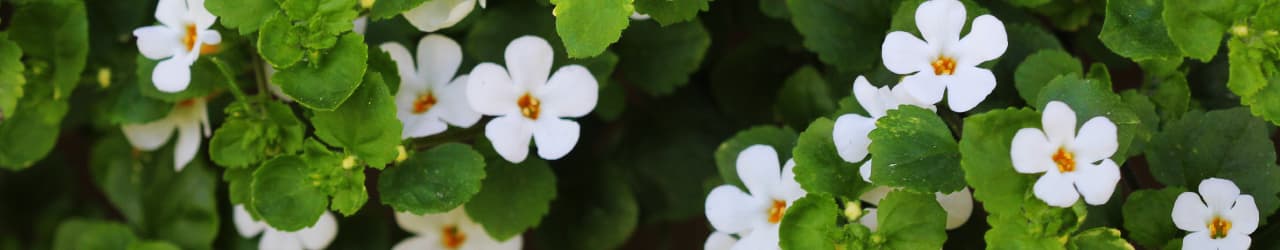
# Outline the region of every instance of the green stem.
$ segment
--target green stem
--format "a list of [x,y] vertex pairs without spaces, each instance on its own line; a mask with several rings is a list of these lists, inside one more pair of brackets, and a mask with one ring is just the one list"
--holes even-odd
[[226,79],[230,90],[237,99],[244,107],[247,111],[255,115],[259,115],[258,111],[249,105],[249,98],[240,88],[237,83],[230,67],[226,65],[226,63],[216,57],[210,57],[211,61],[217,66]]

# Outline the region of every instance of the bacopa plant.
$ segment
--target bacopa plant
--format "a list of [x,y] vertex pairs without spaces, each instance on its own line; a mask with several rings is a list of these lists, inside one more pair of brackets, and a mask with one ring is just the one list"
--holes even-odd
[[0,0],[0,249],[786,249],[790,250],[919,249],[1280,249],[1280,168],[1276,156],[1280,118],[1280,0],[200,0]]

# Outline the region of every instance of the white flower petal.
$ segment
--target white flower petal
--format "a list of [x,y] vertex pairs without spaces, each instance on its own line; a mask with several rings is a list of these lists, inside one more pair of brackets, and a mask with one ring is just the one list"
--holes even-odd
[[424,32],[433,32],[445,28],[451,27],[466,17],[474,8],[475,0],[434,0],[423,3],[417,7],[403,13],[404,18],[410,22],[413,26]]
[[551,77],[546,85],[537,91],[535,95],[541,102],[541,109],[543,114],[559,117],[582,117],[591,112],[597,104],[599,89],[598,83],[588,69],[579,65],[570,65],[559,68]]
[[487,4],[487,0],[479,0],[479,4],[482,8],[486,8]]
[[775,197],[786,201],[789,203],[794,201],[806,195],[806,191],[801,186],[795,179],[794,169],[796,165],[794,160],[788,160],[784,165],[782,172],[782,177],[778,190],[775,194],[781,197]]
[[1056,167],[1056,163],[1052,159],[1052,155],[1058,150],[1047,139],[1044,134],[1040,129],[1032,128],[1021,128],[1015,135],[1011,144],[1010,154],[1012,158],[1012,164],[1016,171],[1020,173],[1029,174],[1040,173],[1052,170]]
[[304,247],[308,249],[324,249],[335,239],[338,229],[337,221],[331,213],[325,211],[314,225],[303,229],[295,233],[295,234],[301,242]]
[[516,84],[518,89],[537,93],[535,92],[547,82],[551,69],[554,54],[552,48],[548,42],[542,38],[535,36],[523,36],[512,41],[505,50],[505,62],[511,78],[512,82]]
[[958,112],[966,112],[977,106],[989,96],[995,88],[997,83],[994,75],[990,70],[974,67],[961,67],[947,80],[947,94],[948,104],[951,110]]
[[1240,194],[1240,190],[1232,181],[1223,179],[1213,178],[1203,180],[1200,184],[1198,191],[1211,211],[1218,212],[1224,212],[1230,209],[1237,198]]
[[242,237],[249,238],[253,237],[261,233],[268,228],[267,224],[254,220],[243,204],[236,204],[233,209],[233,219],[234,225],[237,231]]
[[1214,250],[1219,249],[1218,243],[1211,239],[1207,230],[1202,232],[1196,232],[1186,235],[1183,239],[1182,245],[1182,249],[1187,250]]
[[930,74],[916,74],[904,77],[897,87],[904,90],[917,100],[930,105],[940,102],[947,87],[946,82],[940,77]]
[[580,135],[580,127],[578,123],[573,121],[547,117],[534,121],[533,139],[537,147],[539,156],[544,159],[551,160],[557,160],[568,154],[575,147]]
[[870,117],[875,118],[881,117],[885,115],[885,111],[894,107],[887,107],[888,103],[882,102],[880,95],[880,90],[870,84],[868,80],[863,76],[859,75],[855,80],[853,87],[853,93],[856,100],[861,107],[869,113]]
[[448,123],[458,127],[467,128],[472,126],[480,120],[481,114],[475,111],[470,107],[467,92],[467,83],[469,78],[466,74],[458,77],[448,84],[436,89],[439,104],[435,107],[441,119]]
[[485,136],[491,141],[496,152],[506,160],[513,163],[520,163],[527,157],[529,149],[529,144],[534,132],[534,123],[518,115],[513,116],[510,115],[497,117],[488,122],[485,129]]
[[722,185],[712,190],[707,197],[704,205],[706,210],[705,214],[709,222],[717,231],[729,233],[742,233],[748,231],[759,222],[767,221],[766,214],[760,211],[764,205],[755,198],[732,185]]
[[413,59],[408,49],[398,43],[388,42],[380,45],[379,48],[383,51],[387,52],[392,60],[396,63],[399,76],[401,79],[400,87],[398,92],[404,92],[409,89],[412,92],[426,90],[425,81],[411,81],[407,79],[417,79],[417,73]]
[[882,45],[882,57],[883,63],[887,69],[894,73],[901,74],[910,74],[923,71],[925,72],[921,74],[932,74],[930,62],[937,56],[937,51],[924,41],[922,41],[909,33],[901,31],[894,31],[887,35]]
[[410,115],[407,121],[401,121],[404,125],[402,132],[402,139],[415,138],[419,138],[438,134],[447,130],[447,124],[443,121],[435,117],[423,115]]
[[1185,231],[1196,232],[1207,231],[1207,223],[1211,218],[1213,212],[1201,201],[1200,196],[1192,192],[1184,192],[1178,196],[1173,207],[1171,214],[1172,219],[1176,227]]
[[870,143],[869,134],[875,127],[875,121],[874,119],[854,114],[846,114],[837,118],[833,130],[833,139],[838,155],[845,161],[851,163],[856,163],[864,160],[869,153],[868,148]]
[[178,123],[178,130],[179,134],[175,147],[174,167],[176,172],[181,172],[184,167],[194,159],[200,148],[201,140],[199,121],[189,121],[191,122]]
[[736,166],[737,174],[752,196],[758,197],[767,197],[771,190],[775,187],[779,185],[781,175],[778,157],[776,152],[772,147],[765,145],[753,145],[741,151],[736,159]]
[[1001,56],[1006,50],[1008,46],[1008,40],[1004,25],[1000,20],[991,15],[983,15],[974,19],[971,25],[971,30],[959,43],[954,51],[955,59],[959,67],[973,67],[981,63],[992,60]]
[[878,227],[877,216],[878,218],[878,212],[876,208],[869,208],[858,221],[861,224],[869,228],[871,232],[877,231]]
[[303,247],[300,241],[292,233],[278,231],[273,229],[268,229],[260,240],[259,243],[259,249],[284,250],[302,250]]
[[1229,233],[1237,235],[1245,235],[1253,233],[1257,228],[1259,224],[1259,211],[1252,195],[1241,195],[1236,199],[1233,207],[1226,211],[1225,215],[1233,224]]
[[155,150],[162,146],[167,142],[174,132],[176,125],[167,119],[163,119],[157,121],[141,124],[126,124],[122,125],[122,130],[127,139],[133,147],[137,148],[144,151],[150,151]]
[[368,22],[368,16],[361,16],[353,20],[353,32],[354,32],[361,35],[365,35],[366,33]]
[[417,215],[407,212],[395,212],[394,216],[397,224],[400,228],[408,232],[416,234],[420,236],[425,235],[439,234],[442,227],[452,223],[449,213],[444,213]]
[[449,83],[457,73],[462,61],[462,50],[459,44],[453,40],[442,35],[433,34],[424,37],[420,40],[417,50],[417,57],[418,61],[417,66],[419,70],[418,74],[421,79],[428,79],[429,83],[437,87]]
[[394,250],[451,250],[444,247],[441,243],[440,234],[422,234],[403,240],[391,248]]
[[919,107],[927,109],[936,112],[936,108],[933,104],[924,102],[916,98],[905,88],[894,88],[890,90],[890,95],[896,102],[897,100],[899,106],[904,105],[910,105]]
[[1068,207],[1074,204],[1079,198],[1079,194],[1076,190],[1073,184],[1074,180],[1070,176],[1061,174],[1056,171],[1049,171],[1038,179],[1033,188],[1035,196],[1049,205],[1057,207]]
[[482,114],[491,115],[520,115],[520,109],[516,102],[524,92],[519,91],[506,70],[497,64],[489,63],[483,63],[476,66],[468,77],[467,88],[467,98],[472,109]]
[[152,80],[155,86],[159,91],[167,93],[173,93],[180,92],[186,89],[190,82],[190,60],[180,55],[176,55],[168,59],[162,61],[155,66],[152,76]]
[[721,232],[713,232],[708,238],[704,244],[704,250],[727,250],[731,249],[733,245],[737,243],[737,239],[733,238],[728,234]]
[[186,6],[186,1],[182,0],[159,0],[156,9],[154,16],[158,21],[166,26],[173,28],[185,28],[185,20],[184,16],[188,14],[188,6]]
[[961,31],[966,19],[966,11],[964,6],[961,2],[953,0],[931,0],[920,4],[915,13],[915,18],[917,27],[925,39],[931,44],[940,44],[944,46],[957,42]]
[[935,193],[935,197],[947,214],[947,218],[946,229],[951,230],[959,227],[965,224],[971,215],[973,207],[973,200],[971,191],[966,187],[961,190],[949,194]]
[[[1238,234],[1229,234],[1224,238],[1216,240],[1217,249],[1222,250],[1248,250],[1251,244],[1251,239],[1248,235]],[[1184,247],[1186,246],[1184,243]]]
[[1077,163],[1090,163],[1106,159],[1114,154],[1118,148],[1117,131],[1115,124],[1105,117],[1099,116],[1086,121],[1080,128],[1075,140],[1069,145],[1069,149],[1073,152]]
[[877,186],[873,188],[873,189],[863,193],[859,198],[859,199],[872,205],[878,206],[879,202],[886,197],[888,193],[892,192],[895,189],[885,186]]
[[1077,175],[1075,185],[1086,202],[1091,205],[1101,205],[1106,203],[1111,197],[1120,178],[1120,173],[1117,164],[1109,159],[1104,159],[1100,164],[1096,165],[1095,164],[1077,161],[1075,170]]
[[1062,102],[1058,101],[1050,101],[1042,111],[1042,126],[1047,137],[1051,145],[1066,145],[1074,140],[1076,124],[1076,114],[1069,106]]
[[770,224],[760,228],[759,228],[744,236],[740,240],[732,249],[737,250],[752,250],[775,249],[779,249],[779,229],[777,224]]
[[220,44],[222,38],[219,32],[215,30],[202,30],[197,32],[198,40],[203,44],[209,45],[213,45]]
[[872,160],[868,159],[868,160],[864,162],[860,165],[859,169],[859,173],[861,177],[864,181],[868,183],[872,183],[870,177],[871,179],[872,169]]
[[180,39],[183,34],[166,26],[160,25],[139,28],[134,30],[133,34],[137,39],[137,46],[141,54],[146,58],[156,60],[166,58],[173,56],[175,51],[185,49]]
[[522,236],[518,235],[503,242],[498,242],[485,233],[481,227],[479,233],[468,235],[467,239],[458,250],[518,250],[522,248],[523,242]]
[[205,0],[186,0],[187,4],[187,16],[194,22],[198,29],[203,30],[207,29],[213,25],[216,21],[217,17],[215,16],[206,9],[204,5]]

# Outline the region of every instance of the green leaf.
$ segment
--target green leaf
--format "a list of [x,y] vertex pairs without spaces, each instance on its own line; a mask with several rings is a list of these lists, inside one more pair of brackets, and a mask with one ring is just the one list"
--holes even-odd
[[204,3],[209,12],[219,17],[218,19],[223,26],[230,28],[238,29],[241,34],[248,34],[256,30],[264,24],[269,17],[280,9],[278,1],[260,0],[211,0]]
[[378,187],[383,204],[389,205],[396,210],[418,214],[447,212],[472,199],[481,191],[481,181],[486,178],[484,158],[469,146],[461,144],[451,143],[439,146],[427,151],[414,154],[404,162],[386,170],[379,179]]
[[178,250],[183,249],[175,245],[168,242],[158,241],[135,241],[129,245],[128,250]]
[[666,26],[686,21],[695,20],[698,13],[709,10],[709,0],[679,0],[675,1],[669,0],[635,0],[635,12],[642,13],[648,15],[663,26]]
[[776,112],[792,127],[804,127],[813,119],[831,114],[835,110],[837,105],[832,98],[826,82],[815,68],[806,66],[799,69],[786,80],[779,91],[775,108]]
[[782,128],[771,126],[757,126],[739,132],[718,146],[714,154],[716,166],[724,183],[734,185],[746,189],[737,172],[737,160],[741,151],[753,145],[768,145],[778,153],[779,160],[792,159],[791,150],[796,144],[797,134],[791,128]]
[[787,0],[787,5],[792,15],[792,22],[797,30],[804,38],[803,45],[808,49],[818,54],[820,60],[827,64],[836,66],[843,72],[865,72],[878,66],[881,44],[888,29],[893,9],[897,8],[898,1],[873,0],[867,1],[833,1]]
[[1020,213],[1026,191],[1030,189],[1038,176],[1020,174],[1013,169],[1010,156],[1012,139],[1018,129],[1040,127],[1040,113],[1029,109],[1006,109],[992,111],[967,117],[964,123],[964,129],[959,144],[959,148],[962,155],[961,166],[964,170],[965,179],[973,188],[973,195],[976,200],[981,201],[985,210],[992,214],[1012,215]]
[[[695,21],[662,27],[652,22],[636,22],[624,32],[620,41],[613,47],[620,57],[628,59],[619,61],[619,69],[623,80],[653,96],[663,96],[671,94],[678,88],[687,84],[692,74],[698,70],[711,43],[710,35],[701,22]],[[665,0],[641,0],[648,1],[662,2]],[[700,0],[678,2],[696,2]]]
[[1119,146],[1111,159],[1122,166],[1129,153],[1129,148],[1142,125],[1140,119],[1129,106],[1125,104],[1119,96],[1101,82],[1091,79],[1082,79],[1077,75],[1072,74],[1055,78],[1049,84],[1042,88],[1036,100],[1036,107],[1042,109],[1051,101],[1060,101],[1068,105],[1076,114],[1077,128],[1085,122],[1094,117],[1105,116],[1117,126],[1117,138]]
[[366,73],[367,47],[364,43],[362,36],[355,34],[346,34],[340,38],[338,44],[323,56],[323,60],[315,66],[302,65],[280,70],[272,77],[271,82],[280,85],[283,92],[304,106],[315,110],[333,110],[343,103],[356,89],[360,85],[362,76]]
[[1206,63],[1216,55],[1224,34],[1227,30],[1233,17],[1228,17],[1230,9],[1237,7],[1234,0],[1205,2],[1190,0],[1164,0],[1164,9],[1162,13],[1162,18],[1167,27],[1168,34],[1173,43],[1178,47],[1182,54]]
[[258,51],[265,60],[277,68],[286,68],[291,67],[301,60],[305,52],[301,45],[300,38],[292,33],[292,23],[283,12],[276,12],[265,20],[257,42]]
[[949,193],[958,191],[966,186],[963,171],[960,166],[960,152],[956,141],[946,123],[930,110],[913,106],[905,105],[895,110],[888,111],[886,115],[876,121],[876,127],[869,135],[871,142],[869,149],[872,160],[872,181],[876,184],[903,188],[922,193],[932,193],[936,192]]
[[231,204],[243,204],[247,206],[251,205],[252,196],[251,189],[251,185],[253,177],[254,168],[228,168],[223,173],[222,180],[228,183],[227,187],[228,191],[229,200]]
[[1122,100],[1137,114],[1141,122],[1135,133],[1133,141],[1126,157],[1131,157],[1142,153],[1147,144],[1159,129],[1160,118],[1156,112],[1155,106],[1147,96],[1139,93],[1135,90],[1130,89],[1121,93]]
[[1023,7],[1036,7],[1050,2],[1052,0],[1005,0],[1005,2],[1006,2],[1013,5]]
[[25,68],[21,60],[23,53],[20,47],[14,42],[8,39],[7,33],[0,33],[0,119],[15,114],[15,109],[19,100],[23,95],[23,86],[26,82],[24,74]]
[[1164,0],[1135,0],[1131,1],[1106,1],[1106,13],[1102,29],[1098,37],[1104,45],[1117,54],[1137,61],[1146,59],[1172,57],[1181,57],[1181,52],[1171,39],[1162,15],[1164,10]]
[[1280,124],[1280,100],[1275,99],[1280,96],[1280,63],[1280,51],[1276,51],[1275,47],[1279,42],[1270,45],[1251,39],[1247,41],[1237,37],[1229,40],[1228,45],[1230,51],[1228,55],[1229,63],[1229,79],[1227,85],[1231,92],[1241,97],[1241,104],[1250,107],[1252,113],[1276,124]]
[[929,193],[925,194],[915,193],[902,190],[896,190],[888,194],[880,203],[877,212],[878,229],[874,234],[873,238],[880,237],[884,239],[884,248],[889,249],[941,249],[947,238],[946,227],[947,214],[935,199],[934,194]]
[[573,171],[600,172],[580,175],[582,178],[566,179],[559,184],[557,189],[561,191],[558,198],[552,203],[551,212],[547,215],[545,223],[535,229],[534,235],[541,249],[612,249],[622,246],[628,239],[637,226],[639,218],[639,206],[631,188],[625,181],[616,181],[628,178],[621,170],[611,166],[598,166],[593,164],[582,167]]
[[397,146],[399,145],[402,125],[396,117],[396,107],[395,102],[383,83],[380,74],[368,74],[367,79],[345,104],[332,111],[317,111],[311,119],[317,137],[329,144],[344,148],[349,154],[353,154],[371,166],[380,169],[387,164],[395,160],[398,155]]
[[312,172],[311,176],[316,182],[321,190],[331,198],[330,208],[341,213],[345,216],[352,216],[368,201],[368,195],[365,185],[365,179],[364,168],[350,165],[345,165],[343,157],[331,151],[317,140],[307,140],[305,151],[302,156],[303,160],[310,168]]
[[136,84],[124,84],[118,88],[118,91],[114,93],[114,100],[111,104],[110,111],[110,121],[115,124],[140,123],[145,123],[161,119],[168,115],[174,106],[174,104],[153,98],[143,96],[141,92]]
[[390,58],[390,54],[377,48],[369,48],[368,67],[366,74],[373,72],[379,73],[382,77],[383,81],[388,88],[390,94],[393,95],[398,92],[401,81],[398,69],[396,63]]
[[[1021,216],[1015,215],[991,215],[987,220],[992,223],[992,228],[985,233],[984,238],[988,248],[993,249],[1028,250],[1065,250],[1064,241],[1067,241],[1066,237],[1057,238],[1041,237],[1034,234],[1030,224],[1022,220]],[[1007,220],[1013,217],[1017,217],[1016,221],[1010,222]]]
[[[53,90],[40,98],[51,97],[55,100],[64,100],[70,97],[72,92],[80,81],[81,73],[85,66],[89,49],[88,24],[86,11],[82,1],[33,1],[14,7],[12,17],[7,20],[9,38],[22,49],[26,69],[30,74],[26,76],[27,86],[36,85],[51,85]],[[24,96],[33,96],[31,92]]]
[[843,233],[837,224],[837,220],[842,213],[831,196],[824,193],[812,193],[793,202],[786,212],[779,224],[779,244],[782,249],[833,249],[844,243]]
[[627,27],[630,21],[629,16],[635,11],[631,0],[550,0],[556,6],[552,13],[556,18],[556,31],[563,40],[565,47],[570,58],[586,58],[600,54],[611,44],[618,41],[623,29]]
[[1108,249],[1125,250],[1132,250],[1135,248],[1127,242],[1121,235],[1119,230],[1112,228],[1099,227],[1083,231],[1071,237],[1068,246],[1069,249],[1091,250],[1096,249],[1104,250]]
[[1014,75],[1015,83],[1017,87],[1018,93],[1023,99],[1029,103],[1037,103],[1036,99],[1041,89],[1055,78],[1059,76],[1074,73],[1078,75],[1084,75],[1083,65],[1079,60],[1062,50],[1051,49],[1049,50],[1041,50],[1027,57],[1017,68]]
[[264,221],[276,229],[286,231],[296,231],[313,225],[321,216],[325,212],[328,205],[328,196],[319,188],[320,182],[312,178],[311,171],[305,161],[301,157],[285,155],[267,161],[254,172],[251,186],[252,200],[252,206]]
[[149,59],[139,54],[136,59],[137,69],[137,86],[143,96],[157,99],[172,103],[199,97],[206,97],[218,86],[224,85],[227,81],[217,68],[217,66],[209,60],[198,60],[191,65],[191,76],[189,85],[185,90],[174,93],[169,93],[161,91],[156,87],[152,80],[153,69],[161,61]]
[[370,16],[375,19],[388,19],[414,8],[430,0],[377,0],[371,9]]
[[58,250],[97,249],[126,249],[134,242],[138,240],[136,235],[126,226],[119,223],[100,220],[71,219],[60,223],[53,238],[53,249]]
[[1124,223],[1124,228],[1128,233],[1129,239],[1151,249],[1161,249],[1167,241],[1180,237],[1181,231],[1173,223],[1171,216],[1173,205],[1176,199],[1186,189],[1178,187],[1168,187],[1160,190],[1138,190],[1130,194],[1123,207]]
[[1155,84],[1154,90],[1151,94],[1151,100],[1156,106],[1161,121],[1171,121],[1179,119],[1185,113],[1190,110],[1191,100],[1191,91],[1186,78],[1179,75],[1178,76],[1166,78],[1166,79]]
[[306,127],[300,122],[287,105],[279,102],[261,102],[264,108],[259,110],[246,110],[242,107],[248,103],[236,102],[227,106],[225,112],[228,116],[222,126],[217,129],[209,143],[209,153],[212,160],[219,165],[233,168],[254,165],[263,160],[276,155],[296,152],[301,148]]
[[550,209],[551,201],[557,196],[556,177],[546,162],[539,159],[528,159],[519,164],[512,164],[494,155],[488,155],[485,161],[490,163],[486,167],[487,176],[483,181],[481,190],[465,205],[466,213],[477,223],[483,225],[486,232],[496,240],[504,241],[516,236],[528,229],[537,226]]
[[18,102],[17,109],[22,111],[10,116],[6,116],[0,123],[0,166],[14,170],[26,168],[43,158],[53,149],[59,134],[62,119],[69,109],[69,104],[64,100],[55,100],[50,97],[54,90],[54,86],[49,84],[31,84],[26,87],[27,94]]
[[839,156],[833,140],[834,122],[827,118],[819,118],[812,123],[800,134],[793,152],[796,165],[793,170],[797,182],[810,194],[825,193],[848,200],[855,200],[864,192],[872,188],[871,184],[863,181],[857,169],[860,165],[846,162]]
[[216,177],[207,167],[201,159],[194,160],[179,172],[175,172],[172,146],[151,153],[135,154],[132,147],[122,136],[109,136],[93,147],[90,170],[95,183],[132,226],[137,229],[140,236],[155,239],[163,239],[187,248],[200,248],[212,244],[218,230],[217,208],[215,199],[216,187]]
[[1186,114],[1179,120],[1167,123],[1164,129],[1153,138],[1146,151],[1146,158],[1155,179],[1166,185],[1186,188],[1197,187],[1202,180],[1209,178],[1222,178],[1234,181],[1243,194],[1252,194],[1256,199],[1260,214],[1264,218],[1273,213],[1280,205],[1280,198],[1275,195],[1280,189],[1275,183],[1280,176],[1275,166],[1276,154],[1267,132],[1272,129],[1268,124],[1249,115],[1244,107],[1206,112],[1193,111]]

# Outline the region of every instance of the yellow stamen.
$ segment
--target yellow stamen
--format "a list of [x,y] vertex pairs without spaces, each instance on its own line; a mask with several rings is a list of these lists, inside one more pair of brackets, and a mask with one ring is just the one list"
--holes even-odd
[[1076,166],[1073,153],[1070,152],[1060,147],[1056,153],[1052,157],[1058,168],[1061,173],[1066,173],[1074,171]]
[[953,75],[957,66],[956,62],[953,58],[945,56],[940,56],[930,64],[933,67],[935,75]]
[[779,223],[783,216],[785,212],[786,208],[786,201],[774,200],[772,206],[769,210],[769,215],[768,222],[775,224]]
[[413,107],[413,114],[421,114],[429,111],[432,107],[438,103],[438,99],[434,96],[433,92],[429,91],[420,95],[415,99]]
[[537,120],[540,114],[540,100],[532,96],[528,93],[526,93],[517,100],[517,103],[520,109],[522,115],[530,119]]
[[443,228],[442,244],[445,248],[450,249],[458,249],[466,241],[467,237],[466,235],[459,231],[456,225],[448,225]]
[[1232,227],[1232,223],[1230,221],[1226,220],[1219,216],[1215,216],[1214,218],[1207,226],[1210,232],[1210,238],[1215,239],[1225,238]]

